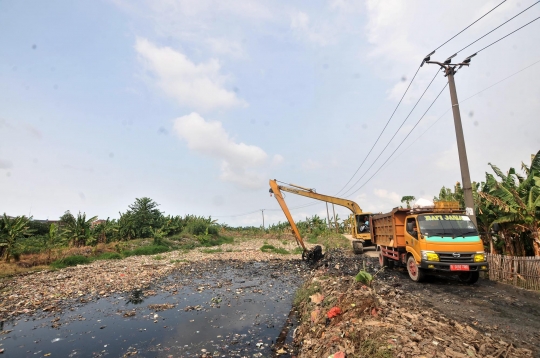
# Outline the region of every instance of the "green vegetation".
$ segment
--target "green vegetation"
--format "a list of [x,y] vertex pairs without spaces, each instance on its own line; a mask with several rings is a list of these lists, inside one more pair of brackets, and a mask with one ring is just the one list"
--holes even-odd
[[58,269],[64,268],[69,266],[73,266],[87,264],[91,262],[91,259],[85,256],[79,255],[73,255],[75,256],[70,256],[63,259],[57,260],[51,263],[51,267]]
[[318,292],[320,292],[320,286],[319,284],[315,282],[316,283],[307,283],[305,284],[300,288],[296,291],[293,303],[294,306],[297,307],[304,302],[306,302],[309,298],[309,297]]
[[215,253],[219,253],[224,251],[220,248],[215,248],[217,249],[201,249],[201,252],[209,254]]
[[169,247],[163,246],[150,245],[148,246],[141,246],[129,251],[125,251],[122,253],[124,257],[134,256],[145,255],[154,255],[170,251]]
[[[519,174],[514,168],[510,168],[505,175],[497,166],[489,163],[495,175],[487,172],[485,182],[473,183],[473,194],[479,231],[484,242],[492,253],[499,253],[516,256],[540,256],[540,151],[532,158],[530,166],[522,163],[521,168],[523,174]],[[463,190],[460,183],[456,183],[454,190],[443,187],[438,196],[433,199],[436,201],[459,201],[462,208],[464,205]]]
[[115,260],[122,259],[123,257],[122,255],[116,252],[104,252],[96,257],[95,259],[98,260]]
[[289,254],[291,253],[287,250],[283,248],[277,248],[272,245],[266,244],[259,249],[263,252],[267,252],[265,253],[272,252],[278,254]]

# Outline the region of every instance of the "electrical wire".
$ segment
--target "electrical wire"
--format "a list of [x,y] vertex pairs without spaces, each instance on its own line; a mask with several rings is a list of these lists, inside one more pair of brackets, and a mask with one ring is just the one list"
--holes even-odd
[[[516,75],[537,64],[540,63],[540,59],[530,65],[502,79],[474,94],[460,101],[459,104],[460,104],[497,85]],[[389,163],[385,168],[386,168],[390,165],[405,152],[418,140],[426,133],[446,115],[452,108],[449,108],[440,116],[421,134],[408,146]]]
[[434,52],[449,42],[456,37],[469,28],[477,22],[493,11],[505,2],[507,1],[505,0],[504,0],[479,18],[469,25],[455,35],[445,42],[439,46],[434,50]]
[[368,168],[366,170],[362,176],[347,190],[342,194],[345,195],[352,190],[363,177],[364,177],[377,161],[388,147],[399,131],[403,126],[408,119],[423,97],[431,85],[434,81],[440,70],[437,70],[434,76],[431,81],[426,88],[409,113],[395,132],[392,137],[387,143],[383,149]]
[[409,132],[406,136],[400,143],[398,146],[391,154],[386,160],[369,179],[357,189],[348,196],[350,197],[357,192],[367,184],[382,168],[401,146],[408,137],[425,116],[442,93],[448,84],[449,83],[446,83],[439,93],[424,113]]
[[419,66],[410,82],[401,98],[381,132],[373,145],[367,154],[364,158],[362,162],[351,177],[343,187],[335,194],[333,195],[337,195],[342,192],[356,175],[367,159],[371,153],[381,137],[397,110],[412,84],[421,67],[422,66]]
[[535,21],[539,19],[540,19],[540,17],[537,17],[528,23],[515,30],[501,38],[497,40],[486,46],[480,50],[476,52],[476,54],[482,51],[500,41],[514,33],[530,24]]
[[[501,24],[490,31],[471,43],[461,49],[455,53],[455,54],[459,53],[465,49],[469,47],[480,40],[496,30],[507,23],[531,8],[539,3],[540,3],[540,1],[536,2],[525,9],[511,18]],[[511,33],[505,36],[506,37],[522,28],[526,26],[532,22],[537,20],[538,18],[534,20],[525,25]],[[496,41],[497,42],[503,39],[502,38]],[[493,43],[489,45],[486,48],[492,45]]]

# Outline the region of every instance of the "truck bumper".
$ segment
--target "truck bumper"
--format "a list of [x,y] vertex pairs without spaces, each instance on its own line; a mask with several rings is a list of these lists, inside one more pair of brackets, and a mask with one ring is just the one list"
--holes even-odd
[[[420,268],[428,270],[443,271],[461,273],[459,272],[484,271],[488,271],[488,262],[469,263],[471,262],[454,262],[450,263],[435,261],[424,261],[422,260],[420,264]],[[453,266],[458,265],[462,267],[464,266],[468,266],[469,270],[452,270],[451,265]]]

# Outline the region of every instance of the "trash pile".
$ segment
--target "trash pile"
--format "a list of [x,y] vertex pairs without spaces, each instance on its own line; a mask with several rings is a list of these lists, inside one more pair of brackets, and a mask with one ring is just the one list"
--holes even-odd
[[[29,316],[46,312],[61,312],[67,305],[75,303],[85,303],[109,296],[116,293],[129,292],[138,289],[142,295],[143,290],[160,279],[185,266],[192,262],[209,261],[217,259],[222,260],[238,260],[244,262],[281,260],[286,261],[298,259],[298,255],[283,255],[261,252],[260,248],[263,244],[263,240],[251,240],[222,246],[223,252],[210,254],[197,250],[185,253],[178,251],[160,254],[157,258],[153,256],[135,256],[120,260],[100,260],[87,265],[80,265],[56,271],[47,270],[13,277],[0,280],[0,321],[23,315]],[[133,304],[137,300],[134,296]]]
[[421,305],[420,298],[402,290],[391,283],[384,282],[375,275],[373,282],[367,284],[355,281],[355,276],[343,273],[356,267],[362,270],[362,264],[349,260],[347,264],[334,257],[341,255],[337,252],[325,255],[325,260],[299,290],[295,302],[301,322],[294,334],[294,343],[297,347],[300,357],[342,358],[347,357],[453,357],[457,358],[474,357],[533,357],[533,351],[517,347],[488,333],[483,334],[471,326],[448,318],[439,312]]

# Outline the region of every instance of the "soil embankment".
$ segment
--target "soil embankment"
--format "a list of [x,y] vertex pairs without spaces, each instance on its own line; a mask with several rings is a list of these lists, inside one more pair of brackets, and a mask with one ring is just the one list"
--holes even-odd
[[450,277],[434,277],[421,284],[410,281],[405,271],[395,270],[383,271],[376,275],[372,288],[354,280],[354,275],[365,263],[367,272],[375,273],[378,269],[377,259],[347,255],[340,252],[334,252],[329,254],[301,289],[305,300],[298,306],[302,322],[296,333],[295,341],[300,350],[300,357],[400,357],[531,357],[540,354],[540,345],[538,341],[540,298],[539,294],[484,280],[470,286],[465,285]]

